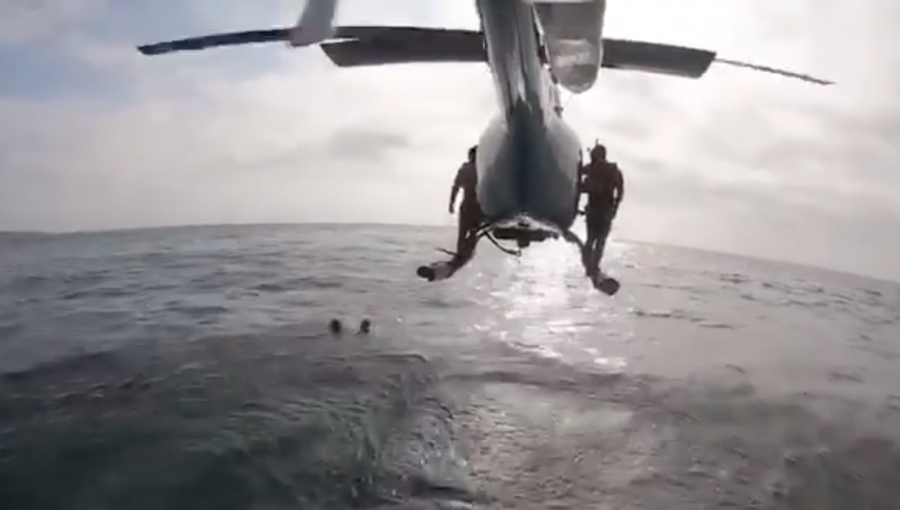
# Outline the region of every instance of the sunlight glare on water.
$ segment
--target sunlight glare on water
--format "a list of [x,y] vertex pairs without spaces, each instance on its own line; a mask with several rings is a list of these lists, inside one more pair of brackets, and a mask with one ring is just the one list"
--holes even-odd
[[[633,322],[628,310],[629,297],[625,291],[613,298],[602,295],[592,288],[585,278],[578,253],[571,245],[561,242],[552,242],[533,246],[520,258],[508,258],[492,280],[487,306],[496,312],[488,324],[482,324],[479,329],[490,332],[508,345],[546,357],[577,363],[593,363],[607,370],[620,371],[628,365],[623,357],[615,354],[614,344],[633,337]],[[627,253],[620,245],[610,244],[603,265],[613,274],[627,262]]]

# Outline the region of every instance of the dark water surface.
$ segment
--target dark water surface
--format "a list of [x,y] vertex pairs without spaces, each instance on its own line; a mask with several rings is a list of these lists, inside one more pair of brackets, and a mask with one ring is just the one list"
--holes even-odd
[[[613,300],[598,295],[581,279],[576,255],[564,244],[541,245],[517,262],[483,247],[476,262],[452,281],[432,285],[415,278],[414,267],[441,255],[432,249],[453,239],[450,230],[399,227],[193,227],[189,228],[58,236],[0,236],[0,509],[273,509],[414,508],[597,509],[897,509],[900,494],[900,286],[816,270],[669,248],[614,243],[609,256],[611,270],[624,284]],[[324,336],[326,321],[335,315],[352,327],[364,316],[374,319],[372,336]]]

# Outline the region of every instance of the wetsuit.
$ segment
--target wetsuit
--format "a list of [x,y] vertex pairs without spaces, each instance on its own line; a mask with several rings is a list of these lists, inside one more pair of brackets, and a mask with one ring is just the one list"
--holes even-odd
[[585,218],[588,236],[586,245],[591,254],[590,268],[597,271],[604,252],[606,240],[610,232],[621,198],[623,186],[623,178],[621,173],[615,165],[606,161],[592,162],[586,173],[585,180],[585,190],[588,196],[588,201]]
[[483,214],[476,195],[476,190],[478,179],[475,163],[467,162],[460,167],[454,182],[454,188],[463,190],[463,198],[459,207],[457,249],[458,253],[464,245],[466,239],[469,235],[473,235],[482,222]]

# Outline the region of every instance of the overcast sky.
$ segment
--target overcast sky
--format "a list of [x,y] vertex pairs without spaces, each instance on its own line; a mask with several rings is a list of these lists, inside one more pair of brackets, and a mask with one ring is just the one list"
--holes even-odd
[[[495,110],[487,68],[476,64],[407,66],[354,70],[335,70],[317,49],[290,50],[278,45],[146,58],[132,50],[136,44],[210,32],[291,24],[302,6],[298,0],[7,0],[0,3],[0,229],[70,230],[195,223],[342,221],[449,224],[445,202],[454,171]],[[718,50],[722,56],[789,68],[838,81],[837,86],[823,87],[740,69],[716,69],[698,81],[608,71],[602,74],[597,89],[569,101],[567,114],[587,144],[602,138],[627,175],[627,197],[614,235],[619,238],[664,242],[805,262],[900,279],[900,54],[897,50],[900,4],[891,0],[610,0],[605,35],[700,46]],[[466,0],[345,0],[338,22],[477,27],[473,2]]]

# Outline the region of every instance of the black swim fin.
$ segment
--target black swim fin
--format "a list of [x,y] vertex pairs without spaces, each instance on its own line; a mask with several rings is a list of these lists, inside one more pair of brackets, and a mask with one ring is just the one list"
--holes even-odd
[[424,266],[417,267],[417,275],[430,282],[444,280],[451,277],[458,269],[459,267],[452,262],[454,261],[443,261]]

